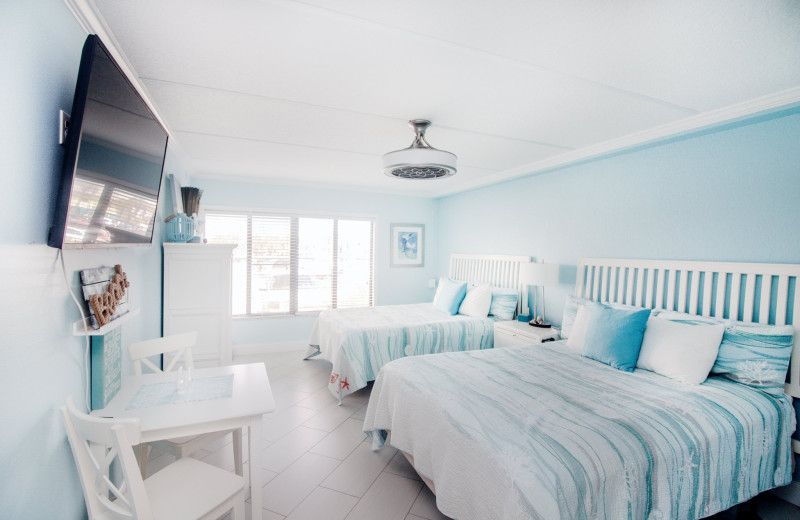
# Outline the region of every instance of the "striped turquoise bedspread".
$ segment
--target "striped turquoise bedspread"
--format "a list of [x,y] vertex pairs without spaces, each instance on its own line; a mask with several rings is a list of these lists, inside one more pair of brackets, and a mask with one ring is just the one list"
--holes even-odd
[[453,316],[434,309],[431,303],[396,305],[346,309],[335,309],[322,312],[315,323],[309,342],[310,346],[305,358],[317,356],[331,361],[333,365],[328,388],[334,396],[340,399],[366,386],[369,381],[373,381],[383,366],[390,361],[404,357],[424,354],[493,348],[493,318],[477,318],[459,315]]
[[689,386],[641,369],[629,374],[569,352],[560,343],[402,359],[384,366],[373,387],[363,428],[379,449],[390,429],[392,445],[414,456],[417,470],[435,482],[438,507],[447,515],[460,520],[514,519],[700,519],[747,500],[760,492],[791,482],[790,437],[796,426],[790,398],[771,395],[716,376],[699,386]]

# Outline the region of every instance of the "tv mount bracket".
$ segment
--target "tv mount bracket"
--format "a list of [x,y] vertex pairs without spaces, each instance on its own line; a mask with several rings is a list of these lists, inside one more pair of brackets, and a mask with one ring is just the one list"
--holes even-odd
[[59,124],[58,141],[60,145],[64,145],[68,137],[69,128],[70,124],[70,116],[62,110],[59,110]]

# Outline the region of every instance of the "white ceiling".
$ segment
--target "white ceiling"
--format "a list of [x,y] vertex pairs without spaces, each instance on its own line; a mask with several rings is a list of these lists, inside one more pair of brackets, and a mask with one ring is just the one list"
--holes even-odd
[[[73,0],[85,15],[98,17],[90,25],[129,65],[171,133],[181,159],[193,176],[334,187],[436,197],[491,183],[584,156],[791,101],[800,103],[800,2],[793,0],[492,0],[136,0]],[[410,145],[413,134],[406,121],[418,117],[432,120],[427,141],[458,156],[458,173],[452,178],[421,181],[389,178],[381,173],[381,155]]]

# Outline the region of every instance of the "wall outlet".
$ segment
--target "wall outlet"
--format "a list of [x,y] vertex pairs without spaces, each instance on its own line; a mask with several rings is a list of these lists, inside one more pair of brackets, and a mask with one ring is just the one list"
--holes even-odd
[[436,286],[436,281],[434,278],[430,278],[428,282],[428,286],[430,289],[434,289]]

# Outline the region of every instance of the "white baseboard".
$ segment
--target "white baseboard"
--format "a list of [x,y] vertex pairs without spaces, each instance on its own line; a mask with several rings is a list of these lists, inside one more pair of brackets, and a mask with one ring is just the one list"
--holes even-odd
[[800,482],[794,481],[788,485],[768,491],[769,492],[785,501],[794,505],[800,507]]
[[296,341],[292,342],[280,342],[268,343],[232,345],[233,358],[284,352],[291,352],[295,351],[302,352],[308,347],[307,341]]

